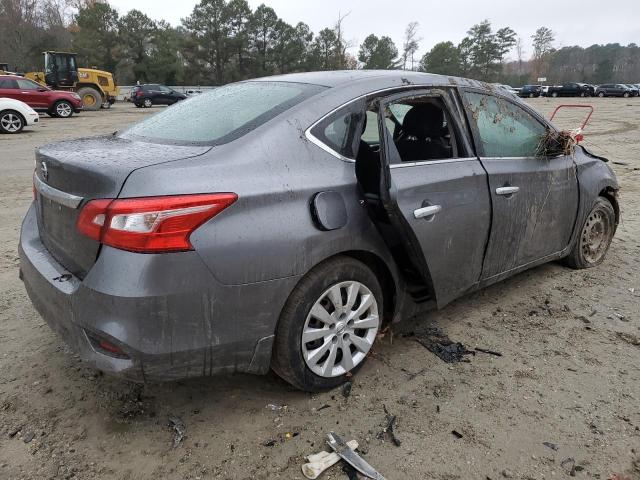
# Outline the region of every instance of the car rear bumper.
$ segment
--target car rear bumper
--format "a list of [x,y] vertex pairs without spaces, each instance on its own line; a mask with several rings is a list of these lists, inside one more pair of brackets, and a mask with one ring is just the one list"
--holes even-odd
[[[102,371],[136,381],[163,381],[235,372],[266,373],[269,368],[274,331],[281,308],[296,279],[292,278],[256,284],[225,286],[217,283],[196,252],[155,255],[136,254],[104,247],[95,264],[84,279],[74,276],[55,260],[40,241],[35,210],[33,204],[23,222],[20,241],[20,274],[33,305],[46,322],[83,359]],[[98,348],[96,340],[104,340],[126,352],[126,358],[118,358]]]

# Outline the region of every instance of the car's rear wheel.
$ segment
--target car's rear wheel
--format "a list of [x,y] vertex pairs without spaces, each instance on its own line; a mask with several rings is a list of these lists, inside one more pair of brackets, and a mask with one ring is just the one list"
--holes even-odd
[[100,109],[102,104],[102,96],[100,92],[94,88],[90,87],[85,87],[78,90],[78,94],[81,98],[84,110],[91,111],[96,111]]
[[615,232],[616,224],[615,211],[610,201],[603,197],[598,197],[592,209],[589,213],[583,225],[579,236],[570,254],[565,260],[568,265],[573,268],[580,269],[588,268],[596,266],[603,262],[609,249]]
[[605,93],[603,92],[599,92],[598,95],[598,97],[603,98],[605,97]]
[[63,100],[57,102],[53,107],[52,111],[56,117],[65,118],[70,118],[73,114],[73,107],[70,102]]
[[317,266],[306,275],[295,288],[284,307],[278,324],[271,367],[278,375],[296,387],[306,391],[318,391],[332,388],[344,382],[348,375],[354,373],[361,367],[373,345],[382,322],[383,300],[380,284],[374,273],[364,264],[349,257],[336,257]]
[[0,131],[4,133],[13,134],[18,133],[22,131],[25,125],[25,121],[21,114],[15,111],[11,110],[5,110],[0,113]]
[[628,98],[630,96],[628,92],[625,92],[623,95],[624,98]]
[[152,107],[153,103],[151,99],[147,98],[148,99],[144,99],[143,104],[143,105],[145,108],[149,108]]

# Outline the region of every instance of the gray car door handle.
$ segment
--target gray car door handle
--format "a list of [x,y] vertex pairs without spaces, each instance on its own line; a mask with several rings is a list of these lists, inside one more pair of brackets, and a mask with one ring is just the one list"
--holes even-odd
[[439,213],[442,209],[441,205],[432,205],[424,207],[414,210],[414,217],[417,219],[434,216],[435,214]]
[[515,186],[509,186],[505,187],[500,187],[496,189],[496,194],[501,195],[511,195],[516,193],[519,191],[519,187]]

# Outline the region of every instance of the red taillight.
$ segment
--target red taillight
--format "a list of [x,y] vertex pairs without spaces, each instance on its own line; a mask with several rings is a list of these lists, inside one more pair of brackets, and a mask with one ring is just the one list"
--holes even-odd
[[139,90],[135,92],[135,96],[137,97],[141,97],[143,94],[142,90]]
[[77,223],[77,228],[80,233],[106,245],[125,250],[143,253],[150,253],[193,250],[189,237],[194,230],[236,201],[238,196],[234,193],[217,193],[215,194],[203,194],[123,199],[102,199],[89,201],[81,211]]
[[126,355],[124,351],[115,345],[108,342],[104,340],[100,340],[98,344],[99,348],[117,356],[124,356]]

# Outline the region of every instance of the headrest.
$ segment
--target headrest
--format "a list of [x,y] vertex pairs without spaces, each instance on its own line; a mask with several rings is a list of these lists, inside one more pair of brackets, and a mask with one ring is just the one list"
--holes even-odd
[[436,105],[429,103],[414,105],[407,113],[404,118],[402,126],[402,130],[406,135],[415,137],[419,140],[424,140],[428,137],[438,137],[442,135],[443,119],[443,110]]

